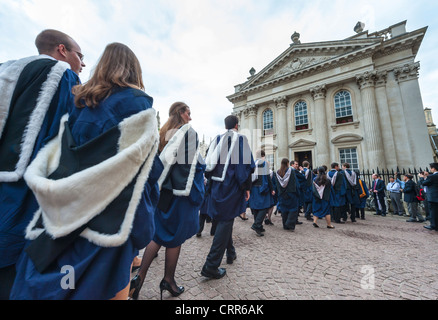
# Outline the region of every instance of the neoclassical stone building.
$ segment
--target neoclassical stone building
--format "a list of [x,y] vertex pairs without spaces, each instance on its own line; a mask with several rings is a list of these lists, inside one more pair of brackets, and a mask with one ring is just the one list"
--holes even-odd
[[226,98],[234,104],[233,113],[240,118],[240,130],[249,137],[253,150],[264,148],[270,161],[278,168],[282,158],[295,159],[301,162],[308,159],[314,167],[324,164],[328,166],[334,161],[351,163],[353,167],[361,169],[426,167],[433,160],[433,156],[418,79],[420,66],[416,57],[428,27],[410,32],[406,32],[406,20],[381,31],[372,33],[355,29],[356,34],[344,40],[312,43],[301,43],[299,33],[293,33],[291,46],[258,73],[252,68],[247,82],[235,86],[235,93]]

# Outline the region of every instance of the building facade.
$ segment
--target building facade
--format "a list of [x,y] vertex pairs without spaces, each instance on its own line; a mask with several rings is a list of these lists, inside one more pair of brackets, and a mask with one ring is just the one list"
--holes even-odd
[[235,93],[226,98],[234,105],[233,113],[238,116],[241,130],[249,139],[253,150],[264,149],[270,162],[277,168],[283,158],[300,161],[308,160],[314,168],[321,165],[329,166],[333,162],[349,162],[353,168],[361,169],[427,167],[433,160],[433,153],[428,132],[418,78],[420,65],[416,57],[428,27],[410,32],[406,32],[406,20],[379,32],[357,31],[356,35],[344,40],[312,43],[301,43],[299,34],[294,32],[290,47],[258,73],[252,68],[247,82],[235,86]]

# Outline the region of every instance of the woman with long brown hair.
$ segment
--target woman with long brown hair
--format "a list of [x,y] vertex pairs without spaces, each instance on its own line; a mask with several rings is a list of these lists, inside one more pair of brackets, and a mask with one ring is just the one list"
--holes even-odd
[[164,168],[156,156],[159,142],[156,114],[152,107],[153,99],[144,92],[140,63],[131,49],[121,43],[114,43],[107,46],[88,82],[74,88],[76,108],[61,121],[61,129],[57,138],[48,143],[30,166],[25,177],[28,184],[35,194],[40,207],[26,231],[26,238],[31,240],[20,260],[17,279],[13,291],[12,299],[121,299],[125,301],[128,297],[132,259],[152,240],[154,225],[153,216],[158,197],[158,178]]
[[277,207],[282,216],[283,228],[286,230],[294,231],[298,217],[298,213],[300,201],[300,189],[299,182],[296,176],[296,171],[291,169],[289,165],[289,160],[285,158],[282,160],[280,169],[274,174],[272,179],[276,193],[278,197],[278,202]]
[[204,175],[205,167],[199,152],[197,134],[189,124],[191,120],[190,108],[184,102],[176,102],[170,107],[168,120],[160,131],[160,159],[164,165],[164,170],[158,182],[160,187],[160,197],[157,209],[155,213],[155,236],[144,252],[139,272],[131,281],[131,291],[130,296],[135,300],[137,300],[151,263],[161,247],[166,247],[164,276],[159,285],[161,299],[164,291],[169,291],[174,298],[184,293],[184,287],[176,285],[175,272],[182,244],[197,233],[199,226],[199,220],[198,213],[204,198]]

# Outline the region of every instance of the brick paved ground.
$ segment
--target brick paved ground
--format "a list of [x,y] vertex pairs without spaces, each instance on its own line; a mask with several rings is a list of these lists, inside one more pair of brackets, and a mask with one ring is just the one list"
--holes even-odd
[[[334,224],[337,229],[331,230],[326,228],[325,220],[319,220],[320,229],[312,227],[312,222],[300,218],[304,223],[293,232],[282,230],[280,216],[273,216],[274,226],[265,226],[266,232],[264,237],[258,237],[250,228],[252,221],[252,215],[248,213],[249,220],[245,222],[237,217],[234,227],[234,242],[238,256],[233,265],[227,265],[224,257],[223,265],[227,270],[227,275],[219,280],[210,280],[201,276],[200,272],[210,247],[212,238],[209,234],[211,224],[207,224],[201,238],[194,237],[183,244],[176,274],[177,284],[185,286],[186,291],[179,298],[172,298],[168,292],[163,294],[165,299],[182,300],[275,300],[279,299],[298,300],[328,300],[353,299],[378,300],[382,299],[395,300],[407,299],[438,300],[438,232],[425,230],[422,223],[406,223],[406,217],[388,216],[384,218],[368,212],[365,221],[359,220],[354,224],[350,222],[343,225]],[[140,300],[155,300],[160,298],[159,285],[164,273],[164,250],[162,249],[152,264],[140,295]],[[372,267],[374,271],[374,289],[367,289],[362,285],[372,285],[371,281],[366,281],[366,275],[370,274],[366,266]]]

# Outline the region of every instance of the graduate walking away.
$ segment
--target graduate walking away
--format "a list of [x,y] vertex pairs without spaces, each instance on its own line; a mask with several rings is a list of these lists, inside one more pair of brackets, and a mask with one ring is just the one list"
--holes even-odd
[[191,117],[190,109],[184,102],[176,102],[170,107],[168,120],[160,131],[160,159],[165,167],[158,182],[160,187],[160,197],[157,209],[155,213],[155,234],[152,241],[146,248],[138,274],[131,280],[131,298],[137,299],[151,263],[162,246],[166,247],[164,273],[164,277],[160,283],[161,299],[165,290],[175,297],[181,295],[184,291],[184,287],[176,285],[175,272],[182,244],[196,234],[199,229],[199,210],[203,202],[205,193],[204,180],[205,165],[200,153],[198,136],[196,132],[190,125]]
[[298,218],[298,213],[300,205],[300,185],[293,169],[289,165],[289,159],[283,159],[280,168],[274,175],[273,182],[276,193],[278,197],[278,203],[277,205],[278,209],[281,213],[283,225],[283,229],[293,231],[295,230],[296,225]]
[[[152,107],[153,100],[144,91],[140,64],[134,53],[126,45],[114,43],[107,46],[95,69],[91,78],[86,84],[74,87],[76,109],[61,119],[59,134],[42,149],[26,171],[25,180],[36,196],[39,207],[26,230],[26,238],[30,240],[17,265],[17,276],[11,295],[12,299],[38,299],[47,300],[58,299],[93,300],[118,299],[127,300],[131,267],[134,257],[151,241],[153,234],[153,215],[158,195],[157,179],[162,170],[161,164],[156,156],[158,144],[156,112]],[[71,282],[67,287],[63,281],[67,267]]]
[[250,229],[255,231],[258,236],[263,236],[265,231],[263,227],[263,223],[269,210],[272,206],[272,200],[271,198],[275,193],[272,181],[270,175],[268,163],[265,160],[265,153],[262,149],[257,152],[257,158],[255,164],[256,168],[254,173],[252,176],[252,181],[251,196],[249,200],[249,205],[254,218],[254,222]]
[[39,55],[24,58],[17,60],[0,63],[0,247],[0,300],[7,300],[15,277],[15,265],[25,245],[25,230],[38,206],[36,199],[24,180],[23,175],[27,167],[34,158],[40,149],[58,133],[61,116],[74,108],[74,99],[71,88],[80,82],[78,75],[85,66],[80,46],[69,36],[59,31],[49,29],[41,32],[37,37],[35,42]]
[[208,211],[216,225],[215,233],[211,247],[200,274],[205,277],[219,279],[226,275],[226,269],[220,267],[223,258],[226,250],[227,263],[231,265],[237,256],[233,243],[232,234],[234,221],[237,216],[246,211],[247,202],[250,198],[251,180],[251,174],[254,172],[255,166],[250,148],[246,136],[238,134],[238,118],[232,114],[225,119],[225,127],[228,131],[225,134],[217,136],[211,143],[206,159],[206,175],[210,181],[211,185],[211,193]]
[[328,179],[324,167],[318,167],[318,173],[313,182],[312,185],[313,203],[312,201],[313,215],[313,225],[315,228],[319,228],[318,219],[322,219],[325,218],[327,224],[327,228],[332,229],[336,228],[331,224],[331,206],[334,200],[334,190],[329,179]]

